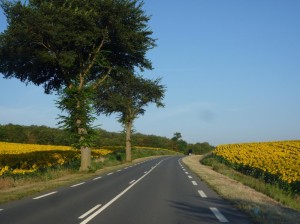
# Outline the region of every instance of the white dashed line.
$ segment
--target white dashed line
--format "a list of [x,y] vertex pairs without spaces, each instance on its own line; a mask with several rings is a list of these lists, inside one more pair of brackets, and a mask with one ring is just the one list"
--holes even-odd
[[117,200],[128,191],[136,184],[140,181],[150,173],[152,172],[155,167],[149,171],[149,172],[145,174],[124,190],[114,198],[106,204],[92,214],[80,223],[81,224],[86,224],[95,217],[103,211]]
[[210,209],[216,217],[220,222],[228,222],[228,221],[221,213],[218,209],[214,207],[210,207]]
[[99,177],[97,177],[92,180],[97,180],[103,178],[101,176]]
[[192,176],[188,176],[189,179],[192,179]]
[[108,173],[107,176],[112,175],[114,173],[112,172],[113,173]]
[[71,186],[69,186],[73,188],[74,187],[75,187],[85,184],[85,182],[81,182],[83,183],[79,183]]
[[136,180],[131,180],[133,181],[129,182],[130,185],[134,183],[135,181]]
[[196,181],[192,181],[192,184],[196,186],[197,185],[198,185]]
[[34,200],[38,199],[49,196],[50,195],[57,193],[57,191],[56,191],[46,194],[33,198]]
[[198,192],[202,198],[207,198],[207,196],[202,190],[198,190]]

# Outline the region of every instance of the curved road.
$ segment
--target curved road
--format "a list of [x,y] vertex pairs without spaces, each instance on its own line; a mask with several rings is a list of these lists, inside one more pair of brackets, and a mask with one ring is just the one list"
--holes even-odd
[[181,157],[164,157],[150,160],[119,170],[97,177],[88,181],[69,186],[19,201],[0,205],[0,223],[11,224],[92,224],[100,223],[105,224],[170,224],[217,223],[241,223],[246,224],[250,223],[249,218],[236,209],[232,207],[229,203],[222,199],[202,182],[181,163]]

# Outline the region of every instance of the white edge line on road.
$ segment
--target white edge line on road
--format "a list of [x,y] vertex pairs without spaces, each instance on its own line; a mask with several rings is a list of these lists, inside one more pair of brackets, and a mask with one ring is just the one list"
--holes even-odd
[[196,181],[192,181],[192,184],[196,186],[197,185],[198,185]]
[[46,194],[33,198],[35,200],[48,196],[54,194],[58,192],[56,191]]
[[117,170],[117,172],[121,172],[123,170]]
[[199,195],[203,198],[207,198],[207,196],[202,190],[198,190]]
[[102,176],[100,176],[95,178],[92,180],[97,180],[102,178]]
[[92,214],[80,223],[81,224],[85,224],[87,223],[103,211],[117,200],[128,191],[135,185],[150,173],[151,173],[151,171],[155,169],[157,165],[153,167],[152,166],[151,170],[139,178],[139,179],[129,186],[115,197],[98,210]]
[[114,173],[112,172],[110,173],[108,173],[107,176],[112,175]]
[[192,179],[192,176],[188,176],[189,179]]
[[0,209],[0,211],[3,211],[5,209]]
[[218,209],[214,207],[210,207],[210,209],[216,217],[220,222],[228,222],[228,221],[221,213]]
[[71,188],[75,187],[85,184],[85,182],[81,182],[81,183],[76,184],[69,187],[73,187]]
[[95,210],[101,206],[101,204],[99,204],[95,206],[91,209],[79,217],[77,218],[79,219],[83,219],[84,218]]

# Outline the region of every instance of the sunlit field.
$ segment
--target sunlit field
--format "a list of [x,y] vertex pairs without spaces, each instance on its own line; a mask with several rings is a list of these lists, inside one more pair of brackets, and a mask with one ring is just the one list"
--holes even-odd
[[300,192],[300,141],[279,141],[277,142],[247,143],[239,144],[233,144],[219,145],[214,152],[214,154],[220,161],[225,163],[235,169],[244,173],[255,177],[264,179],[266,182],[276,184],[283,188],[296,192]]

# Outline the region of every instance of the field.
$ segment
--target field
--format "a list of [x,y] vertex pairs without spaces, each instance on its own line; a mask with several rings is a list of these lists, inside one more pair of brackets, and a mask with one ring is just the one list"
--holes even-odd
[[[40,171],[44,171],[50,168],[74,167],[79,166],[80,158],[80,150],[76,150],[71,147],[67,146],[42,145],[32,144],[9,143],[5,142],[0,142],[0,177],[11,176],[19,176],[28,175],[36,173]],[[122,154],[122,147],[113,146],[115,147],[108,146],[100,149],[92,149],[92,158],[95,160],[104,159],[109,156],[113,156],[117,159],[121,160]],[[143,147],[139,147],[139,149],[143,149],[155,151],[161,149],[155,148]]]
[[264,180],[268,183],[275,184],[282,188],[291,192],[298,193],[300,192],[300,141],[280,141],[276,142],[249,143],[235,144],[219,145],[214,152],[214,156],[220,161],[241,172]]

